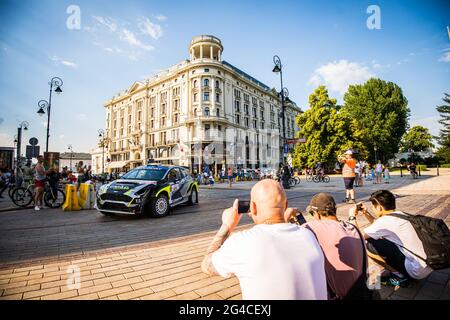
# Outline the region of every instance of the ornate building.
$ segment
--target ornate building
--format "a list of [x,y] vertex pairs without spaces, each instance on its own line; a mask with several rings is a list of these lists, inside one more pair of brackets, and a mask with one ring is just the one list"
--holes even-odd
[[[281,124],[281,102],[276,90],[269,87],[222,59],[223,46],[218,38],[208,35],[203,35],[192,38],[189,48],[190,58],[142,82],[136,82],[127,89],[106,102],[107,162],[106,171],[123,171],[147,163],[150,158],[157,162],[183,165],[199,171],[206,165],[215,170],[219,170],[224,166],[237,166],[249,168],[274,168],[283,156],[280,142]],[[286,138],[294,138],[297,130],[294,117],[301,111],[292,101],[287,100],[285,110]]]

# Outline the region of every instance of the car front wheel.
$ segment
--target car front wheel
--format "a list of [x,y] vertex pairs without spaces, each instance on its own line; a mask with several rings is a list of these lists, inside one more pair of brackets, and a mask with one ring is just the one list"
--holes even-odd
[[198,193],[196,189],[194,188],[192,188],[191,194],[190,194],[188,202],[189,205],[193,205],[198,203]]
[[157,218],[166,216],[169,212],[169,204],[167,196],[164,194],[160,194],[159,196],[154,199],[153,198],[152,205],[151,216]]

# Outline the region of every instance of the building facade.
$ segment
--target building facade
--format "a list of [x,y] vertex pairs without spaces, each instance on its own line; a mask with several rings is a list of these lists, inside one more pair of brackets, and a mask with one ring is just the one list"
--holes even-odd
[[[106,171],[124,171],[146,163],[151,159],[160,163],[169,163],[187,166],[201,172],[206,165],[217,172],[223,167],[264,168],[275,168],[282,158],[283,152],[280,137],[282,131],[281,116],[281,102],[277,92],[226,61],[222,60],[223,46],[218,38],[208,35],[193,37],[189,47],[190,58],[142,82],[136,82],[126,90],[116,95],[105,104],[106,116],[107,160]],[[292,101],[288,100],[285,110],[286,138],[294,139],[297,129],[294,117],[301,111]]]

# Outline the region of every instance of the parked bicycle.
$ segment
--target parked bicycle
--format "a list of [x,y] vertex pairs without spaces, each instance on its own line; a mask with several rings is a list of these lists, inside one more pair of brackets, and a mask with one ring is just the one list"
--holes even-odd
[[[58,208],[62,206],[65,202],[66,196],[62,188],[59,186],[56,188],[51,188],[46,181],[44,190],[43,199],[46,206],[50,208]],[[35,185],[31,184],[27,187],[22,187],[14,189],[12,195],[12,200],[14,204],[20,207],[27,207],[33,202],[34,204],[35,194],[34,190],[34,186]]]

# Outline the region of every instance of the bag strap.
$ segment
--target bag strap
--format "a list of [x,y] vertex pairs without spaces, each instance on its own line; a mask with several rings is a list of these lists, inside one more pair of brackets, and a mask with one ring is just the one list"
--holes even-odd
[[[414,215],[408,213],[404,213],[405,215],[393,213],[389,214],[389,216],[391,216],[399,218],[407,221],[410,223],[411,223],[409,218]],[[390,240],[387,241],[390,241],[412,254],[426,263],[428,261],[422,257],[415,253],[411,250],[407,248],[402,245]],[[414,226],[413,227],[414,229]],[[417,232],[416,233],[417,235]]]
[[356,225],[349,222],[347,222],[347,223],[352,225],[357,231],[359,235],[361,241],[363,252],[363,275],[367,276],[367,254],[366,249],[365,240],[361,232]]

